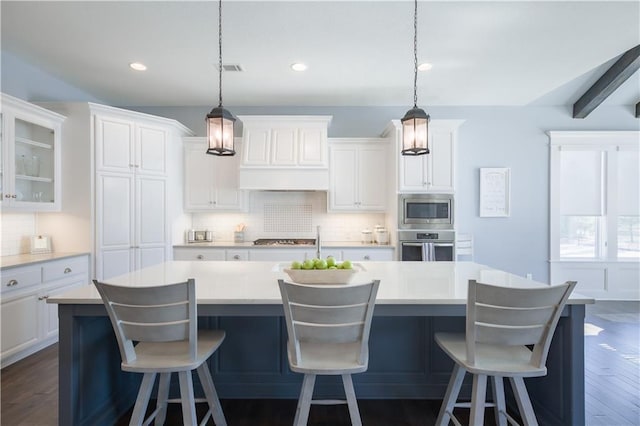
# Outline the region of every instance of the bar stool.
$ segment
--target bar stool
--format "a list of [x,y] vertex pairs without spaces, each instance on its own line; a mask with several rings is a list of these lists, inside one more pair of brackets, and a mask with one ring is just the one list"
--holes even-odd
[[352,425],[361,426],[361,422],[351,375],[366,371],[368,367],[368,340],[376,295],[379,285],[379,280],[364,284],[350,285],[304,285],[278,280],[279,286],[283,302],[288,334],[288,358],[291,371],[305,374],[293,425],[302,426],[307,424],[311,404],[333,404],[346,403],[342,400],[312,400],[316,375],[341,375]]
[[[207,401],[209,408],[201,424],[205,424],[211,415],[217,426],[226,426],[226,421],[206,362],[224,340],[225,332],[218,330],[197,330],[197,305],[195,295],[195,281],[191,279],[185,282],[151,287],[124,287],[93,281],[104,303],[116,335],[122,359],[122,371],[144,373],[129,425],[147,425],[155,418],[155,425],[164,425],[168,402],[182,402],[183,425],[196,425],[195,402]],[[168,400],[170,379],[173,372],[178,373],[181,398],[177,400]],[[157,374],[160,374],[156,409],[144,420],[148,404]],[[193,369],[197,371],[206,399],[194,399],[192,376]]]
[[[459,426],[459,422],[453,415],[454,406],[471,408],[469,425],[483,425],[485,406],[494,406],[496,421],[500,426],[517,423],[506,411],[503,378],[508,376],[524,425],[538,425],[525,385],[523,378],[545,376],[547,372],[545,364],[552,337],[563,308],[576,283],[571,281],[555,286],[531,288],[509,288],[480,283],[469,279],[466,319],[466,334],[436,333],[435,338],[437,343],[455,363],[454,369],[436,422],[438,426],[448,425],[450,420]],[[456,403],[457,398],[466,372],[473,374],[472,394],[471,403]],[[487,377],[491,377],[494,403],[485,403]],[[533,345],[532,349],[524,345]]]

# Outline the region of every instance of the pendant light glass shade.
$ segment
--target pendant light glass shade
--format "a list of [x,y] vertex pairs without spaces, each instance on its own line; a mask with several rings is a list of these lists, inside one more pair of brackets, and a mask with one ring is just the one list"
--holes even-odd
[[235,154],[234,145],[234,123],[236,119],[229,111],[220,106],[212,109],[210,113],[206,117],[208,147],[207,154],[222,156],[232,156]]
[[407,112],[402,119],[403,143],[401,151],[402,155],[420,155],[429,154],[428,140],[430,116],[423,110],[419,108],[413,108]]
[[417,73],[418,69],[417,54],[417,0],[414,0],[414,83],[413,87],[414,91],[414,107],[408,111],[402,119],[402,127],[403,137],[401,154],[415,156],[429,154],[428,142],[429,134],[428,130],[430,117],[423,109],[417,107]]
[[236,119],[229,111],[223,108],[222,101],[222,74],[223,70],[222,61],[222,0],[219,0],[218,16],[219,60],[219,103],[218,107],[214,107],[206,117],[207,136],[208,146],[206,153],[219,156],[231,156],[235,155],[234,142],[234,123]]

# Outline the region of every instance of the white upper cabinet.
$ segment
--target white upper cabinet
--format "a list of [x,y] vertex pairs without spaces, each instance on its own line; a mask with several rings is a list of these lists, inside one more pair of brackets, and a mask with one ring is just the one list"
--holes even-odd
[[0,163],[0,203],[3,210],[22,211],[59,211],[61,206],[61,128],[65,117],[40,107],[2,93],[2,117],[0,121],[1,156]]
[[392,168],[388,163],[390,158],[386,139],[344,138],[330,140],[330,186],[328,194],[329,201],[328,206],[328,211],[351,211],[355,212],[370,211],[386,211],[387,185],[388,180],[387,171]]
[[[223,157],[206,154],[206,138],[184,138],[185,162],[185,211],[225,210],[242,210],[245,204],[246,194],[238,189],[239,156]],[[236,139],[236,149],[241,145]]]
[[167,169],[166,165],[167,145],[169,136],[166,128],[144,123],[137,123],[135,120],[100,114],[95,115],[96,167],[98,171],[125,172],[135,171],[137,173],[165,175]]
[[327,167],[328,160],[327,151],[327,128],[331,118],[326,116],[240,116],[243,126],[242,167],[253,167],[277,166],[286,167]]
[[[409,193],[434,192],[449,193],[455,192],[455,155],[457,130],[462,120],[432,120],[430,127],[430,154],[418,156],[403,156],[399,154],[399,162],[398,191]],[[402,136],[398,132],[398,137]]]

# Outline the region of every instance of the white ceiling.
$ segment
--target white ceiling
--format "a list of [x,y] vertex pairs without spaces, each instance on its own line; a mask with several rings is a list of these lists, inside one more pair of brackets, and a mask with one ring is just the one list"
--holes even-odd
[[[640,1],[575,1],[561,2],[517,1],[467,2],[419,1],[418,60],[432,62],[435,68],[418,76],[418,104],[422,106],[447,105],[572,104],[620,54],[640,43]],[[244,72],[223,74],[224,106],[295,105],[359,105],[411,105],[413,100],[413,1],[254,1],[224,0],[223,5],[223,63],[243,65]],[[1,1],[1,48],[111,104],[125,106],[190,106],[218,104],[218,61],[217,2],[213,1],[117,1],[36,2]],[[640,100],[638,72],[608,102],[634,104]],[[295,61],[307,62],[309,70],[297,74],[288,67]],[[145,73],[133,72],[127,64],[139,60],[149,67]]]

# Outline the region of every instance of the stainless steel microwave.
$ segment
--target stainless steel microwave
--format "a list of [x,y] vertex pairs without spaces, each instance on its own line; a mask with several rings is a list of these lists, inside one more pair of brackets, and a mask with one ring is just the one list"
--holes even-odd
[[454,221],[454,200],[452,194],[399,194],[399,200],[398,229],[453,229]]

